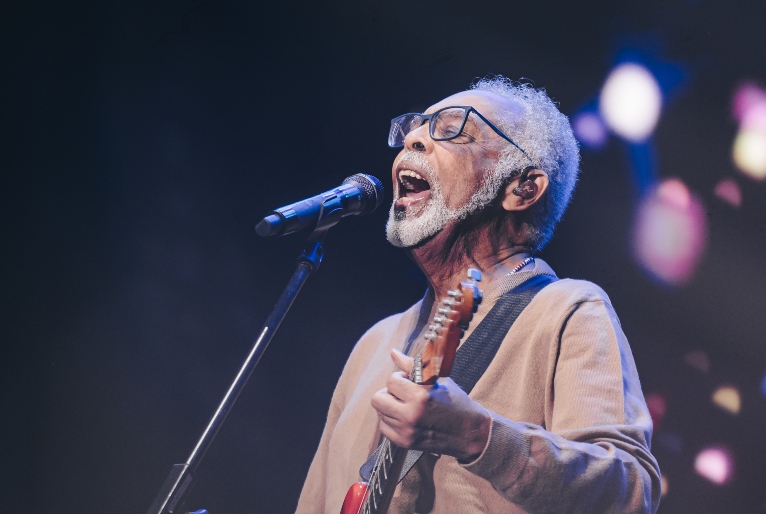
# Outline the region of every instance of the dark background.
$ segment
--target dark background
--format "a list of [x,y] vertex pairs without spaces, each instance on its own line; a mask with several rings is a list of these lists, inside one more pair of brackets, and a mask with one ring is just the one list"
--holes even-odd
[[[658,0],[644,2],[356,1],[317,2],[159,1],[129,2],[17,2],[0,16],[3,62],[2,143],[3,335],[0,359],[2,430],[0,494],[4,511],[31,513],[143,513],[173,465],[187,456],[234,375],[293,268],[302,238],[258,239],[252,227],[267,210],[328,190],[353,172],[373,173],[388,183],[394,152],[384,145],[391,116],[424,108],[489,73],[531,78],[570,116],[594,99],[621,50],[638,50],[679,68],[683,76],[666,105],[653,140],[658,176],[681,178],[705,203],[710,229],[708,247],[690,284],[673,288],[651,281],[634,262],[629,237],[637,198],[627,146],[613,137],[602,152],[583,151],[581,180],[569,212],[543,256],[560,275],[595,281],[610,294],[632,346],[645,393],[664,394],[669,410],[658,432],[673,444],[653,447],[670,486],[659,512],[766,512],[766,399],[758,392],[766,364],[766,186],[737,174],[730,157],[736,126],[729,112],[730,95],[743,79],[766,82],[766,11],[762,1]],[[334,384],[356,339],[378,319],[406,308],[420,297],[426,284],[415,267],[384,239],[387,205],[369,218],[347,219],[328,236],[326,261],[305,288],[202,464],[190,506],[216,513],[291,512],[318,441]],[[717,487],[693,472],[696,452],[712,443],[728,446],[736,462],[734,481]],[[710,393],[721,384],[736,385],[742,393],[743,411],[736,417],[710,404]],[[734,177],[744,192],[740,210],[713,197],[713,186],[722,178]],[[695,349],[710,355],[711,371],[706,375],[684,364],[682,355]]]

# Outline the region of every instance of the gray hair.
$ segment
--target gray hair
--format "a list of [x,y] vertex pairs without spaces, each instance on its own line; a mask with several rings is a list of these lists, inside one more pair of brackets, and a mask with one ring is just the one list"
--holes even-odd
[[[557,107],[542,88],[538,89],[529,84],[516,82],[501,76],[491,76],[477,81],[471,85],[470,90],[489,91],[510,99],[521,106],[524,113],[520,116],[507,116],[498,120],[498,125],[507,134],[527,153],[536,167],[548,174],[549,184],[545,197],[532,208],[524,221],[528,226],[530,238],[527,244],[532,252],[540,251],[551,239],[556,225],[562,217],[571,198],[579,172],[579,148],[568,119]],[[512,173],[529,165],[528,159],[515,148],[509,147],[501,157],[497,167],[496,180],[503,182],[509,179]]]

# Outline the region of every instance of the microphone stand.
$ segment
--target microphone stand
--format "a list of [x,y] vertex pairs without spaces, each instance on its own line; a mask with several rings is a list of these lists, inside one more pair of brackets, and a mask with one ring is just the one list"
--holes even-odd
[[[200,438],[186,461],[181,464],[175,464],[146,514],[174,514],[181,513],[184,506],[184,500],[190,491],[197,468],[247,381],[310,274],[318,269],[324,255],[323,242],[326,232],[342,218],[342,207],[339,200],[336,196],[325,200],[320,211],[319,220],[298,260],[296,269],[264,324],[262,329],[251,350]],[[194,513],[204,514],[208,511],[201,510]]]

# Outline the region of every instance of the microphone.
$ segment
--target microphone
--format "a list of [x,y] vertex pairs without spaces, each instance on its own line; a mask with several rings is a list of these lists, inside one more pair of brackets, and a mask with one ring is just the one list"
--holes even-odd
[[325,229],[331,227],[343,217],[351,215],[365,215],[374,211],[382,202],[384,194],[384,188],[380,180],[373,176],[365,174],[355,174],[345,179],[342,185],[324,193],[277,209],[268,213],[255,227],[257,234],[264,237],[289,234],[312,227]]

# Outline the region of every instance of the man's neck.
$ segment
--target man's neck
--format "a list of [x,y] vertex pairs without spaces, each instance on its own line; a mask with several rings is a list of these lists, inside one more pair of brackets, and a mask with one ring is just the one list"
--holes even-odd
[[451,231],[444,230],[423,245],[410,250],[410,255],[425,275],[437,299],[444,297],[449,290],[453,290],[466,278],[468,268],[478,268],[483,274],[482,289],[486,289],[494,281],[510,273],[529,256],[527,247],[509,244],[499,246],[488,231],[471,234],[471,257],[464,251],[461,245],[455,244],[454,238],[450,238]]

